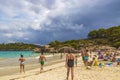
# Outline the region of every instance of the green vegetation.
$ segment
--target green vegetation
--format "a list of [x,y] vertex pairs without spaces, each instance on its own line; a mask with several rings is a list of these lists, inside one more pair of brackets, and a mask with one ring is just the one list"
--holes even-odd
[[19,43],[10,43],[4,44],[5,43],[1,44],[0,45],[0,50],[33,50],[35,48],[40,47],[32,44]]
[[88,46],[99,45],[107,45],[112,46],[117,48],[120,47],[120,26],[116,26],[106,29],[102,28],[97,30],[90,31],[88,34],[88,38],[87,39],[75,40],[69,40],[62,42],[61,42],[57,40],[50,43],[49,44],[50,46],[56,48],[54,49],[58,49],[65,46],[72,47],[75,49],[81,49],[79,48]]
[[102,28],[98,30],[94,30],[89,32],[88,37],[90,39],[103,38],[105,38],[112,42],[120,41],[120,26],[114,26],[116,27],[107,28],[109,29],[104,29]]
[[88,35],[88,39],[103,39],[105,40],[100,42],[106,42],[107,40],[107,44],[117,48],[120,46],[120,26],[115,26],[107,29],[103,29],[102,27],[102,29],[90,31]]

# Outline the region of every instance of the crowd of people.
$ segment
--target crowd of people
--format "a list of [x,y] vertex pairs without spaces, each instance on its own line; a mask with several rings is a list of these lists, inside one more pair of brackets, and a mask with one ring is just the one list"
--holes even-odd
[[[117,58],[118,55],[119,57],[119,53],[115,50],[106,49],[102,50],[102,49],[94,51],[87,49],[83,49],[85,50],[81,50],[80,54],[82,58],[84,65],[86,68],[87,69],[89,69],[93,66],[103,67],[104,66],[115,66],[120,65],[120,58]],[[77,68],[78,59],[77,61],[78,56],[76,54],[75,58],[73,54],[69,52],[70,53],[66,54],[66,63],[65,63],[67,66],[67,75],[66,80],[68,80],[69,74],[71,70],[71,79],[73,80],[74,76],[74,64],[75,64]]]
[[[120,64],[120,58],[117,58],[117,55],[119,55],[117,51],[106,49],[105,50],[101,50],[93,51],[85,50],[81,52],[82,59],[84,63],[85,66],[98,66],[102,67],[102,65],[107,65],[107,62],[108,64],[111,63],[111,65],[116,63],[116,66]],[[105,63],[102,63],[103,62]]]
[[[74,64],[77,68],[78,61],[78,57],[80,57],[77,55],[81,55],[83,63],[84,63],[84,65],[87,69],[93,67],[91,66],[96,66],[100,67],[105,66],[115,66],[120,65],[120,58],[117,58],[117,55],[119,55],[117,51],[107,49],[103,50],[102,49],[94,51],[93,49],[93,51],[88,49],[83,49],[85,50],[81,50],[79,54],[74,54],[69,51],[68,51],[66,55],[65,66],[67,69],[67,71],[66,76],[67,74],[66,80],[68,80],[70,72],[71,74],[71,79],[73,80],[74,78]],[[39,62],[41,66],[40,68],[40,72],[44,71],[43,70],[43,67],[46,60],[46,58],[44,54],[42,52],[41,55],[39,57]],[[24,72],[25,74],[25,66],[24,61],[25,63],[25,59],[22,54],[20,58],[19,57],[20,65],[20,73]]]

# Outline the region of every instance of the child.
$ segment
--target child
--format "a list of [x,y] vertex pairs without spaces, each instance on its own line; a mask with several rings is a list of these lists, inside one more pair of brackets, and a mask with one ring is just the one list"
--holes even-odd
[[93,58],[92,66],[98,66],[98,61],[96,56],[94,57]]
[[98,66],[101,68],[103,66],[101,62],[100,62]]
[[76,54],[75,59],[75,64],[77,68],[77,61],[78,63],[77,56]]

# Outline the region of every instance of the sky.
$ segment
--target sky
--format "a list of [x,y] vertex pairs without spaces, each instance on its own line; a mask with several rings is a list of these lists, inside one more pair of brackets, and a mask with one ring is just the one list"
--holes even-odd
[[59,41],[72,40],[72,39],[76,40],[84,38],[87,38],[88,33],[92,30],[98,29],[101,28],[108,28],[114,26],[120,25],[120,0],[0,0],[0,43],[8,43],[21,42],[33,44],[40,44],[42,45],[47,44],[52,41],[59,40]]

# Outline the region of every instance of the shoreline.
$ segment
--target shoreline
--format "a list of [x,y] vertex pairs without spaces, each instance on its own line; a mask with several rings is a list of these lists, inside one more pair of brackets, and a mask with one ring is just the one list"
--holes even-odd
[[[1,71],[0,76],[4,76],[14,74],[19,72],[19,62],[17,58],[13,58],[15,59],[11,59],[1,60],[0,63],[0,73]],[[26,71],[27,71],[41,67],[40,66],[40,65],[37,58],[35,57],[28,57],[27,59],[26,57],[25,67]],[[55,63],[64,61],[64,59],[60,59],[59,53],[58,55],[51,56],[51,55],[46,56],[47,60],[45,63],[45,66],[48,66],[52,64],[56,64]]]
[[0,58],[0,61],[7,59],[8,58]]
[[[18,66],[19,64],[19,57],[15,58],[0,58],[0,67],[13,66]],[[38,56],[26,57],[25,56],[26,61],[24,62],[27,64],[31,64],[38,63],[38,60],[39,56],[37,55]],[[46,58],[51,61],[52,60],[54,60],[54,58],[59,59],[60,55],[61,54],[55,54],[54,56],[51,54],[47,55],[45,55]]]

